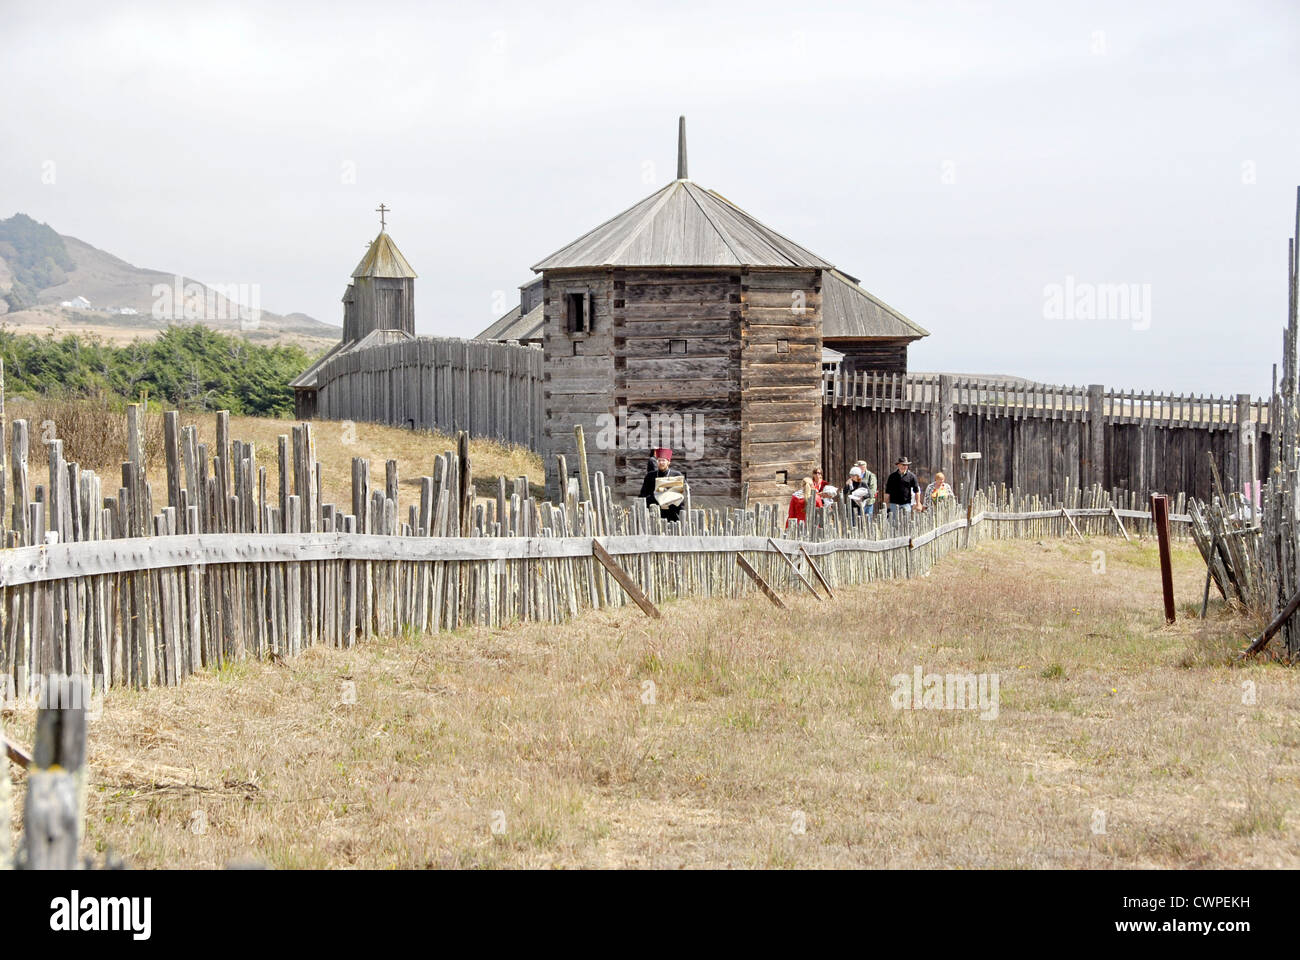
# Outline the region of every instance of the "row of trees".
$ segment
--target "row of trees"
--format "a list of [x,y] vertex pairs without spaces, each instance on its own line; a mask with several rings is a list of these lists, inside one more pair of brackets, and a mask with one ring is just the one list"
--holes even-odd
[[95,339],[70,335],[28,335],[0,329],[0,355],[4,361],[6,393],[10,395],[76,397],[108,393],[135,401],[143,392],[170,406],[194,410],[226,409],[237,415],[292,416],[294,394],[288,383],[306,368],[312,358],[299,346],[259,346],[233,335],[223,334],[198,325],[172,327],[153,339],[140,339],[123,346],[106,345]]

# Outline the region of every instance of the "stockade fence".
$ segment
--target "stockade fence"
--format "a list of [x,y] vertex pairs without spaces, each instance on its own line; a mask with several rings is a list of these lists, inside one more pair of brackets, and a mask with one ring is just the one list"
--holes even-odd
[[475,438],[487,438],[540,451],[543,439],[544,413],[542,350],[526,346],[463,339],[422,337],[344,351],[324,362],[316,373],[316,416],[325,419],[363,421],[452,434],[463,430]]
[[[666,523],[656,507],[615,505],[604,475],[571,477],[562,503],[531,498],[527,478],[497,478],[495,497],[475,498],[467,434],[459,434],[458,449],[437,457],[415,503],[399,504],[397,463],[387,460],[382,482],[372,481],[369,461],[354,458],[349,509],[320,500],[322,464],[316,460],[311,424],[302,423],[278,439],[273,473],[259,463],[254,445],[229,438],[229,415],[217,413],[217,447],[211,451],[173,411],[163,415],[167,505],[156,508],[141,443],[142,408],[128,407],[128,454],[115,495],[104,497],[105,479],[64,460],[61,440],[47,441],[48,483],[31,486],[28,423],[12,423],[13,523],[0,556],[0,666],[8,693],[28,695],[43,678],[62,675],[91,676],[97,689],[176,684],[188,674],[235,660],[295,655],[314,643],[346,648],[369,635],[532,620],[560,623],[586,609],[656,604],[674,598],[742,595],[755,589],[799,586],[812,567],[832,587],[924,573],[941,555],[985,538],[1148,532],[1149,514],[1115,502],[1099,489],[1072,492],[1064,503],[995,489],[979,491],[966,506],[927,511],[893,523],[885,516],[857,520],[841,505],[814,512],[814,522],[785,528],[783,512],[773,507],[694,509],[687,498],[680,523]],[[1175,528],[1187,525],[1180,500],[1175,507]],[[736,561],[742,556],[757,578]]]
[[[1204,454],[1214,455],[1232,489],[1254,491],[1257,478],[1269,476],[1273,461],[1272,425],[1279,421],[1278,394],[1266,401],[1246,395],[1214,396],[1029,383],[950,375],[836,371],[823,374],[822,464],[830,476],[841,476],[860,457],[879,470],[888,470],[897,453],[908,453],[926,470],[955,471],[955,455],[964,450],[983,451],[985,477],[1023,492],[1049,496],[1066,488],[1097,484],[1108,490],[1176,490],[1207,499],[1212,492]],[[543,453],[546,423],[543,351],[529,346],[452,338],[421,337],[359,343],[323,361],[315,373],[313,415],[322,419],[372,422],[494,439]]]
[[1108,490],[1174,490],[1205,499],[1213,493],[1207,453],[1222,467],[1229,488],[1258,498],[1258,478],[1271,475],[1273,425],[1279,419],[1278,402],[1253,399],[1248,394],[1226,397],[1107,390],[1103,385],[1077,386],[1026,384],[934,374],[877,374],[861,372],[825,374],[823,388],[822,460],[830,476],[843,476],[857,458],[888,470],[899,453],[910,455],[926,471],[944,470],[955,481],[960,451],[982,452],[981,476],[1023,492],[1049,496],[1052,491],[1096,485]]

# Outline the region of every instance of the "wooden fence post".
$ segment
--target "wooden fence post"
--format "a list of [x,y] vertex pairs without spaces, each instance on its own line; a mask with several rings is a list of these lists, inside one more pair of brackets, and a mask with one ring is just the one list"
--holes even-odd
[[931,472],[939,470],[956,479],[956,431],[953,376],[945,374],[939,377],[939,452],[938,467],[932,465]]
[[1253,512],[1256,478],[1253,474],[1253,454],[1256,436],[1254,423],[1251,417],[1251,395],[1247,393],[1238,393],[1236,400],[1237,434],[1236,438],[1237,454],[1237,491],[1246,496],[1249,483],[1249,498],[1252,509],[1250,514],[1253,519]]
[[42,694],[46,700],[38,709],[32,767],[29,771],[27,796],[24,811],[25,837],[25,866],[29,869],[76,869],[83,828],[87,710],[91,689],[82,676],[56,674],[49,675],[48,683]]
[[1090,384],[1088,388],[1088,446],[1089,482],[1100,485],[1103,489],[1108,489],[1105,465],[1105,387],[1100,384]]
[[1158,494],[1151,494],[1150,501],[1151,505],[1152,521],[1156,528],[1158,539],[1165,615],[1167,623],[1171,624],[1175,622],[1176,617],[1171,566],[1168,497]]
[[[0,749],[0,871],[11,869],[13,865],[12,854],[12,838],[11,789],[8,769],[10,761],[6,750]],[[0,718],[0,748],[5,745],[3,722]],[[5,695],[0,688],[0,700]]]

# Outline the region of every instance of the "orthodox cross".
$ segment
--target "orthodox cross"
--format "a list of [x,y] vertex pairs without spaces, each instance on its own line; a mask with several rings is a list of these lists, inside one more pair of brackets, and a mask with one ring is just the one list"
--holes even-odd
[[381,202],[380,206],[375,211],[381,213],[381,232],[383,232],[386,227],[386,221],[385,216],[391,209]]

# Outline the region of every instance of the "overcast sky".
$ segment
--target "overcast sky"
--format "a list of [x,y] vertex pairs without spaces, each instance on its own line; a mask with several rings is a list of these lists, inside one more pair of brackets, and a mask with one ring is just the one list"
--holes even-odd
[[[0,2],[0,218],[20,211],[137,264],[211,282],[260,284],[263,308],[341,323],[340,295],[388,203],[390,233],[416,270],[417,333],[472,337],[513,302],[533,263],[673,179],[677,115],[687,114],[691,177],[861,280],[866,288],[932,332],[911,350],[912,369],[1015,374],[1055,382],[1226,393],[1267,390],[1286,312],[1285,253],[1300,175],[1300,3],[1271,3],[799,3],[473,4]],[[1104,302],[1113,285],[1129,285],[1130,303]]]

